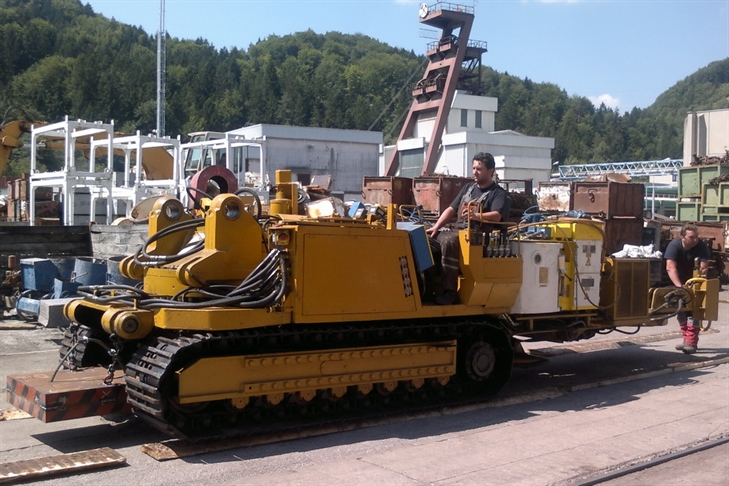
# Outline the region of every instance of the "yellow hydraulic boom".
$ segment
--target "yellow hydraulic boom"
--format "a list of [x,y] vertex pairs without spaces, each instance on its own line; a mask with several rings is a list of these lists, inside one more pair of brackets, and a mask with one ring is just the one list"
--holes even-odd
[[13,149],[20,148],[25,144],[18,139],[25,133],[30,133],[32,125],[31,122],[24,120],[14,120],[0,126],[0,174],[3,173],[8,162]]

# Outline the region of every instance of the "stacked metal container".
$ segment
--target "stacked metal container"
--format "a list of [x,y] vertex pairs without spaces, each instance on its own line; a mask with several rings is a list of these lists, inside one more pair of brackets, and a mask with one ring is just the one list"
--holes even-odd
[[[22,174],[19,178],[9,181],[8,186],[8,214],[7,219],[14,222],[27,221],[29,212],[27,206],[29,197],[29,178],[28,174]],[[36,188],[36,213],[39,220],[35,223],[40,225],[44,224],[42,218],[57,218],[60,210],[60,203],[53,200],[53,192],[51,188]]]
[[573,188],[573,209],[582,211],[589,215],[604,219],[605,245],[605,251],[609,254],[622,250],[625,244],[640,245],[644,244],[643,237],[644,229],[643,211],[645,193],[644,184],[613,182],[575,182]]
[[436,220],[459,193],[462,187],[474,179],[469,178],[435,174],[424,176],[420,176],[413,178],[382,176],[364,177],[362,193],[362,202],[368,204],[377,204],[381,205],[394,204],[409,206],[421,206],[422,216],[426,219]]
[[[678,221],[707,222],[722,222],[729,221],[729,165],[715,164],[680,168],[678,174],[678,188],[677,217]],[[724,183],[722,179],[728,179]]]

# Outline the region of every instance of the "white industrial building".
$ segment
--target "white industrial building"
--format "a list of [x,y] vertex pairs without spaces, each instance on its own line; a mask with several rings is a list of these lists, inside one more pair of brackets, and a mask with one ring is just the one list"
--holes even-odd
[[723,156],[729,148],[729,109],[694,111],[688,113],[684,123],[684,137],[683,156],[684,166],[690,166],[694,155],[701,156]]
[[[282,169],[291,170],[293,179],[307,185],[315,175],[330,175],[332,179],[331,191],[343,194],[345,199],[361,199],[363,176],[377,175],[378,163],[382,145],[382,132],[259,124],[230,131],[229,134],[263,142],[265,157],[264,164],[266,175],[272,183],[275,179],[275,171]],[[249,166],[248,170],[255,172],[260,165],[260,160],[258,165]]]
[[[445,132],[442,137],[442,149],[439,153],[434,173],[467,177],[471,177],[471,167],[473,156],[479,152],[489,152],[495,157],[497,172],[500,179],[533,179],[534,185],[541,181],[549,181],[552,166],[551,151],[554,147],[554,138],[527,136],[511,130],[494,131],[498,102],[497,98],[469,95],[457,90],[450,109]],[[418,121],[412,138],[398,141],[397,148],[404,160],[410,155],[423,159],[435,121],[435,116],[429,118],[421,117]],[[384,174],[386,161],[394,147],[390,145],[380,159],[379,173]],[[415,175],[401,174],[409,177]]]

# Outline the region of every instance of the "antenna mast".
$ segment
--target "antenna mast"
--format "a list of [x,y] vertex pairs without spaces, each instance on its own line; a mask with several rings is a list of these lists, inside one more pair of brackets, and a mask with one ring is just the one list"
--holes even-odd
[[165,0],[160,0],[160,11],[159,15],[160,19],[157,43],[157,124],[156,126],[157,136],[161,137],[165,135],[165,76],[166,64],[165,60],[166,54],[165,39],[166,35],[165,28]]

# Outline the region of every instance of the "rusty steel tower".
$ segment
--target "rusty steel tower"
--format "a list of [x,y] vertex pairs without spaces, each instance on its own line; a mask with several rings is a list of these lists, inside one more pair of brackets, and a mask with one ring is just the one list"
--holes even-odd
[[[429,44],[426,52],[429,62],[422,79],[416,83],[413,89],[413,100],[396,145],[386,166],[385,175],[394,176],[400,171],[400,176],[411,177],[432,173],[435,168],[447,119],[456,90],[464,87],[464,81],[478,77],[476,94],[480,94],[480,71],[482,54],[487,51],[486,42],[469,40],[474,18],[474,7],[446,2],[439,2],[430,6],[424,3],[419,8],[420,23],[441,29],[440,39]],[[399,150],[400,141],[416,138],[416,129],[419,120],[432,120],[432,127],[429,139],[425,133],[417,133],[418,137],[426,141],[421,147]],[[431,122],[422,124],[428,130]]]

